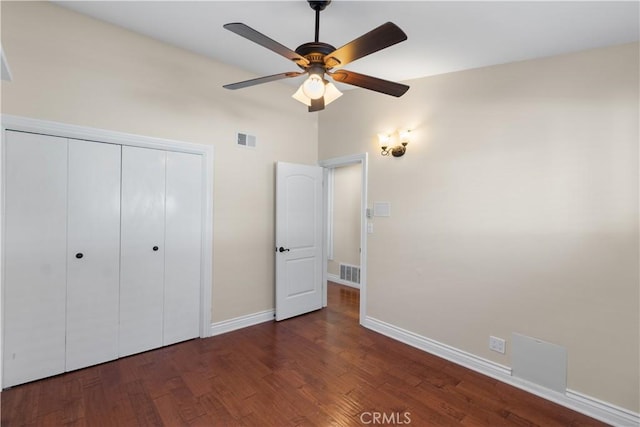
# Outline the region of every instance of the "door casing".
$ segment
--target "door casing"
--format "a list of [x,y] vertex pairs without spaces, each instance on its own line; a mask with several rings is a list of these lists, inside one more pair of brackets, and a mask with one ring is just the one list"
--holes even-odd
[[328,180],[329,170],[341,167],[357,164],[361,164],[361,203],[360,216],[361,220],[360,229],[360,294],[359,323],[362,324],[366,318],[367,284],[367,225],[368,219],[366,215],[368,203],[367,197],[368,191],[368,153],[357,154],[322,160],[317,163],[324,168],[323,211],[323,246],[325,249],[323,252],[323,276],[322,281],[324,289],[323,292],[323,306],[327,306],[328,259],[326,247],[328,247],[329,201],[333,194],[329,194],[330,190],[327,184]]

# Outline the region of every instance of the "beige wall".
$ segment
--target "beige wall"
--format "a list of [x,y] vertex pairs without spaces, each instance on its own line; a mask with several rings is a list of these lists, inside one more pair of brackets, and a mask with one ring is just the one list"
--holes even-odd
[[[361,90],[346,93],[320,116],[319,158],[323,159],[365,151],[370,153],[369,201],[391,201],[392,218],[375,218],[375,233],[368,236],[368,315],[478,356],[510,366],[510,333],[517,332],[567,347],[569,388],[637,412],[639,408],[638,116],[638,43],[544,59],[478,69],[410,81],[411,90],[399,99]],[[376,133],[406,127],[415,130],[406,155],[401,158],[380,157],[375,138]],[[490,334],[508,339],[506,356],[487,350]]]
[[[2,83],[2,113],[215,146],[213,299],[212,320],[218,321],[274,308],[274,162],[278,160],[315,165],[317,158],[317,118],[289,96],[296,89],[278,82],[240,91],[227,91],[221,85],[253,77],[236,69],[46,3],[2,1],[2,44],[10,63],[14,81]],[[234,146],[236,131],[244,131],[258,136],[258,147],[255,151]]]
[[360,226],[361,195],[362,165],[356,164],[333,169],[334,173],[333,226],[333,259],[328,261],[327,273],[339,276],[339,263],[360,266]]

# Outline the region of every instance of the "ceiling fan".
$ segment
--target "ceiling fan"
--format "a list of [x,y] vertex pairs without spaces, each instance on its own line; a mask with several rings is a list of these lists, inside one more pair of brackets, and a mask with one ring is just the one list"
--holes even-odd
[[388,22],[378,27],[337,49],[329,44],[319,41],[319,24],[320,12],[330,4],[331,0],[319,1],[307,0],[310,6],[315,12],[315,41],[299,45],[294,51],[242,23],[225,23],[224,28],[260,45],[296,63],[303,71],[286,72],[225,85],[224,88],[235,90],[287,78],[291,78],[306,74],[308,77],[293,96],[297,100],[307,105],[309,112],[319,111],[343,94],[335,86],[325,78],[325,74],[338,82],[356,86],[393,96],[400,97],[408,90],[410,86],[342,69],[343,66],[358,59],[408,39],[406,35],[396,24]]

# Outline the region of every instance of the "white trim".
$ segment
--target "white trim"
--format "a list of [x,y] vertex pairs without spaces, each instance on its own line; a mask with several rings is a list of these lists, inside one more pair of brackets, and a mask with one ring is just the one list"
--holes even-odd
[[368,316],[361,324],[365,327],[406,344],[437,356],[523,390],[591,417],[615,426],[628,427],[640,425],[640,414],[633,412],[585,395],[581,393],[567,389],[565,393],[561,393],[513,376],[509,367],[487,360],[472,354],[422,336],[374,318]]
[[5,278],[4,259],[5,247],[4,240],[5,218],[4,210],[5,202],[5,188],[4,171],[5,145],[5,133],[3,129],[0,133],[0,388],[2,390],[4,365],[3,363],[4,359],[4,330],[3,321],[4,317],[3,304],[5,292],[4,287]]
[[322,308],[327,307],[328,303],[327,291],[328,271],[328,267],[329,257],[326,249],[329,244],[329,231],[330,215],[332,215],[329,208],[330,204],[329,200],[330,198],[331,190],[329,186],[325,184],[329,181],[330,170],[323,167],[323,237],[322,235],[324,251],[323,249],[322,272],[322,280],[321,284],[322,288]]
[[203,198],[204,204],[203,208],[202,247],[201,257],[202,261],[201,276],[201,295],[200,308],[201,312],[200,323],[200,337],[205,338],[210,336],[210,330],[212,307],[213,271],[213,259],[214,211],[213,207],[214,201],[214,160],[215,158],[213,146],[203,146],[206,151],[202,154],[204,166],[203,171],[204,175]]
[[368,328],[399,341],[448,360],[473,370],[479,371],[495,378],[498,375],[511,375],[511,369],[503,365],[498,364],[431,339],[422,336],[377,319],[371,317],[367,317],[362,325]]
[[[11,130],[36,133],[98,142],[174,151],[201,155],[203,160],[203,201],[201,287],[200,320],[200,337],[204,338],[210,336],[211,328],[211,300],[213,281],[212,269],[213,251],[213,200],[214,150],[213,146],[118,132],[101,129],[9,115],[0,116],[2,136],[2,149],[0,163],[1,165],[4,157],[4,140],[6,130]],[[4,183],[0,174],[1,199],[4,200]],[[2,246],[0,250],[0,265],[4,262]],[[2,352],[4,346],[0,346],[0,365],[3,359]],[[0,308],[4,298],[0,294]],[[0,317],[0,332],[3,331]],[[2,203],[2,213],[4,213],[4,203]],[[0,285],[3,293],[5,287]],[[0,370],[0,385],[2,379]]]
[[607,420],[601,420],[617,426],[640,426],[640,414],[631,411],[601,400],[588,396],[584,394],[567,388],[566,391],[566,397],[576,402],[580,402],[587,409],[582,413],[597,418],[595,411],[611,414],[611,419]]
[[238,317],[231,319],[213,323],[210,326],[210,336],[214,336],[251,326],[270,321],[274,321],[275,314],[275,310],[268,310]]
[[3,133],[6,129],[20,131],[29,132],[90,141],[159,149],[212,156],[213,150],[212,146],[147,136],[125,133],[102,129],[29,118],[9,115],[1,115]]
[[[327,170],[354,164],[361,164],[361,215],[360,246],[361,250],[360,255],[360,298],[359,321],[362,325],[366,318],[367,291],[367,221],[366,214],[368,203],[368,153],[357,154],[324,160],[320,160],[318,164],[325,169],[325,180],[327,176]],[[326,306],[326,285],[328,277],[327,269],[328,261],[325,251],[323,263],[324,267],[323,275],[324,298],[324,306]],[[326,207],[328,202],[328,186],[324,186],[324,202]],[[325,208],[324,229],[324,235],[326,240],[327,232],[327,213]]]
[[359,284],[343,280],[339,276],[332,274],[327,273],[327,279],[332,282],[357,289],[361,289],[360,288]]
[[[326,201],[327,221],[327,243],[326,247],[327,257],[328,260],[333,260],[334,256],[334,197],[328,197]],[[327,194],[330,195],[334,194],[335,182],[335,169],[328,169],[326,175]]]

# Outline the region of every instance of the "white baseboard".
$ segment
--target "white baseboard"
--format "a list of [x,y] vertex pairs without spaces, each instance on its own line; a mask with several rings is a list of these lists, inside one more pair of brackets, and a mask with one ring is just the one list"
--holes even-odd
[[455,363],[498,379],[496,376],[511,376],[511,369],[507,367],[460,350],[395,326],[371,317],[367,316],[362,325],[377,332],[427,352],[443,358]]
[[394,339],[440,357],[531,393],[538,396],[614,426],[631,427],[640,425],[640,414],[616,406],[568,389],[564,394],[512,376],[510,368],[414,333],[371,317],[367,316],[362,323],[363,326]]
[[613,418],[609,419],[601,419],[603,421],[618,426],[640,426],[640,414],[631,411],[601,400],[592,397],[570,389],[566,389],[566,397],[575,402],[579,402],[586,407],[586,411],[579,411],[585,414],[600,419],[596,415],[590,412],[596,410],[615,416],[615,422]]
[[336,275],[331,274],[327,274],[327,279],[332,282],[346,286],[358,289],[360,289],[360,285],[356,283],[351,282],[340,279],[340,277]]
[[274,310],[266,310],[261,312],[250,314],[227,320],[213,323],[211,325],[211,336],[219,335],[225,333],[251,326],[265,322],[272,321],[274,320],[275,312]]

